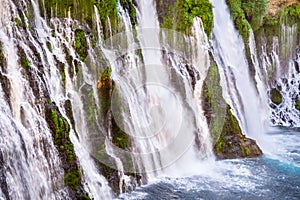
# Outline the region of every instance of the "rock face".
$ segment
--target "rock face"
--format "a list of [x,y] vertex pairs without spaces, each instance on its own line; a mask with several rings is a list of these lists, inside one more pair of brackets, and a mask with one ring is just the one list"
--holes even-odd
[[216,156],[220,159],[231,159],[236,158],[253,157],[257,157],[263,154],[262,153],[262,152],[254,140],[247,138],[242,133],[237,120],[231,112],[230,107],[228,106],[222,131],[220,135],[215,142],[214,149]]
[[204,83],[202,95],[203,95],[203,99],[202,106],[203,104],[204,113],[207,119],[209,126],[210,131],[213,141],[213,148],[216,155],[218,159],[231,159],[235,158],[256,157],[262,155],[262,151],[261,150],[254,140],[247,138],[242,132],[240,128],[237,120],[232,113],[229,104],[228,106],[222,96],[222,89],[220,85],[220,78],[217,65],[212,65],[209,70],[207,77]]
[[296,5],[294,4],[300,3],[300,1],[298,0],[269,0],[268,9],[268,13],[269,15],[273,15],[273,16],[277,14],[278,10],[284,7],[289,6]]

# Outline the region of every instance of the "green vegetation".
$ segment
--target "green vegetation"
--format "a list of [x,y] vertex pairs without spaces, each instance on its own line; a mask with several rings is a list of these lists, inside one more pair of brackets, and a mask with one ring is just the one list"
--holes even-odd
[[229,8],[230,9],[232,18],[237,29],[242,37],[244,41],[248,41],[250,34],[250,32],[251,26],[247,20],[244,12],[242,8],[242,5],[241,0],[226,0]]
[[[266,37],[267,35],[268,42],[271,44],[273,41],[273,37],[275,36],[279,36],[280,34],[281,26],[280,26],[282,22],[281,22],[282,20],[281,19],[283,15],[283,13],[284,12],[280,11],[274,16],[268,16],[270,15],[265,16],[263,20],[263,24],[261,28],[257,31],[260,32],[262,32]],[[258,33],[257,34],[258,36]]]
[[75,123],[73,115],[72,106],[72,104],[70,100],[69,99],[65,101],[64,107],[66,111],[66,114],[69,119],[74,130],[75,130]]
[[[105,118],[109,111],[111,104],[111,90],[116,89],[111,79],[110,80],[111,72],[111,68],[106,68],[103,72],[99,80],[97,85],[99,98],[101,104],[101,108],[102,114]],[[120,128],[113,117],[111,119],[112,125],[111,127],[112,141],[115,145],[122,149],[129,148],[131,145],[130,137],[122,130]],[[116,96],[114,100],[118,100],[117,99],[115,99],[120,97]],[[115,96],[116,94],[117,95],[117,91],[115,91]],[[116,115],[116,113],[113,114]]]
[[227,119],[225,124],[220,135],[217,139],[216,141],[215,148],[216,152],[219,153],[226,151],[229,149],[233,148],[234,144],[229,143],[229,145],[226,141],[229,139],[225,138],[229,136],[227,135],[235,135],[237,136],[241,134],[241,130],[238,122],[232,113],[230,108],[228,105],[226,110],[227,114]]
[[242,6],[241,6],[245,14],[246,18],[254,31],[258,29],[262,24],[263,18],[265,15],[267,10],[268,2],[267,0],[254,0],[256,1],[250,0],[242,0]]
[[135,26],[137,22],[136,15],[136,11],[134,7],[133,2],[132,0],[120,0],[120,3],[124,9],[126,9],[129,13],[130,18],[133,26]]
[[113,85],[111,79],[110,80],[111,72],[111,68],[106,68],[103,72],[99,80],[97,85],[99,98],[101,103],[101,110],[103,115],[106,115],[109,109],[111,102],[111,90],[113,89]]
[[271,100],[274,104],[278,105],[282,103],[282,96],[280,92],[275,88],[273,88],[272,90],[271,88],[270,95]]
[[263,25],[261,27],[259,31],[264,33],[267,37],[270,42],[272,42],[273,38],[273,36],[280,36],[281,30],[281,24],[285,24],[291,26],[295,24],[298,24],[298,35],[300,35],[300,4],[297,4],[299,5],[286,7],[282,10],[279,10],[277,14],[273,16],[268,15],[264,17],[263,21]]
[[81,175],[80,171],[78,170],[72,170],[72,171],[65,174],[64,178],[64,182],[66,186],[68,186],[74,190],[78,190],[78,187],[80,183]]
[[129,135],[128,135],[122,130],[121,130],[113,118],[112,120],[112,142],[117,146],[122,149],[125,149],[130,147],[131,145],[131,141]]
[[207,35],[209,36],[212,30],[213,20],[212,4],[207,0],[177,0],[171,1],[166,3],[165,1],[161,0],[157,0],[157,7],[159,18],[160,23],[162,28],[173,29],[183,33],[190,33],[190,29],[193,23],[193,19],[197,16],[201,18],[203,23],[204,29]]
[[213,140],[214,150],[216,156],[220,159],[234,158],[247,157],[255,157],[263,154],[255,142],[256,141],[246,138],[242,133],[239,123],[235,117],[232,113],[229,104],[228,106],[222,96],[222,88],[220,85],[220,76],[218,70],[218,68],[214,62],[210,67],[206,78],[204,82],[203,89],[203,100],[202,104],[204,111],[205,116],[209,125],[210,132]]
[[290,26],[295,25],[293,24],[297,24],[298,25],[297,29],[298,27],[298,34],[300,37],[300,4],[298,4],[295,6],[286,7],[284,10],[284,17],[283,19],[285,20],[284,23]]
[[233,115],[229,106],[227,106],[227,110],[226,121],[224,125],[223,129],[215,144],[214,149],[218,158],[225,159],[230,158],[228,159],[243,157],[241,158],[248,157],[255,157],[259,156],[263,153],[262,152],[254,140],[247,138],[243,135],[238,123],[237,119]]
[[257,0],[253,1],[249,0],[226,0],[226,1],[231,12],[231,15],[235,24],[235,25],[239,32],[245,42],[248,41],[250,35],[250,31],[251,27],[254,31],[257,30],[261,26],[263,21],[263,17],[265,16],[267,9],[267,4],[268,4],[267,0]]
[[300,99],[298,97],[295,101],[295,108],[300,111]]
[[42,14],[44,13],[44,7],[42,6],[44,1],[46,15],[47,13],[47,17],[68,17],[68,11],[70,11],[71,17],[78,20],[82,21],[83,23],[92,24],[93,5],[91,0],[86,1],[82,0],[77,1],[73,0],[49,0],[45,1],[39,0],[40,9]]
[[55,109],[50,109],[48,112],[48,118],[51,119],[51,127],[53,127],[54,137],[54,144],[59,147],[59,151],[63,153],[66,160],[69,164],[76,158],[73,144],[70,140],[69,136],[70,128],[68,123],[66,119],[61,116],[58,116],[57,111],[56,113]]
[[97,117],[96,117],[98,112],[99,113],[95,100],[93,87],[90,85],[86,84],[81,88],[83,96],[82,97],[84,100],[83,105],[84,113],[87,125],[88,128],[90,133],[95,133],[99,132]]
[[52,46],[50,42],[48,40],[46,43],[48,49],[52,54]]
[[31,63],[27,58],[27,56],[25,52],[22,48],[19,48],[18,54],[19,56],[19,62],[22,67],[26,70],[28,70],[30,67]]
[[65,87],[66,83],[66,78],[65,67],[64,63],[58,62],[58,69],[60,73],[62,81],[63,86]]
[[[64,177],[64,182],[66,186],[70,187],[70,189],[77,191],[81,191],[82,186],[81,185],[81,173],[79,168],[77,164],[77,158],[74,150],[74,146],[69,137],[70,129],[69,125],[66,119],[62,117],[54,103],[51,102],[51,100],[48,100],[48,104],[46,106],[46,119],[52,134],[54,144],[58,150],[59,154],[65,174]],[[77,198],[83,194],[76,192]]]
[[[49,0],[45,1],[39,0],[40,9],[43,16],[45,12],[48,18],[55,17],[61,17],[63,18],[68,17],[68,11],[70,11],[70,17],[80,21],[84,24],[86,24],[91,28],[95,30],[95,23],[93,23],[94,9],[95,5],[100,15],[101,24],[103,25],[103,31],[106,36],[108,36],[109,29],[108,22],[108,18],[109,18],[112,29],[116,34],[117,28],[120,21],[119,20],[117,6],[117,0]],[[128,11],[133,25],[136,24],[136,11],[133,5],[133,0],[121,0],[120,2],[123,7]],[[43,8],[43,1],[45,6]]]
[[82,60],[83,62],[86,57],[87,57],[88,53],[88,44],[86,38],[85,32],[84,31],[80,29],[76,29],[75,32],[75,42],[74,47],[77,53],[79,54],[81,62]]
[[18,10],[18,15],[20,19],[16,18],[15,21],[16,21],[16,25],[19,27],[23,27],[21,28],[26,29],[26,26],[24,14],[20,11],[22,10]]
[[[205,109],[204,107],[206,117],[210,128],[210,132],[213,139],[216,140],[219,136],[223,128],[224,122],[225,122],[225,118],[224,118],[226,110],[225,111],[226,106],[225,102],[222,96],[222,89],[220,85],[220,77],[217,65],[216,64],[212,65],[211,65],[208,71],[207,77],[204,83],[203,88],[204,103]],[[215,113],[214,117],[210,117],[210,112],[211,112]]]

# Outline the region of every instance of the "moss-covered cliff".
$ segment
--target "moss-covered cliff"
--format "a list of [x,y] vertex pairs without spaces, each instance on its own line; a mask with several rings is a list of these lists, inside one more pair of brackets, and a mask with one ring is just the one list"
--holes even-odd
[[212,30],[213,18],[212,8],[212,4],[207,0],[170,0],[166,1],[160,0],[156,0],[156,5],[158,16],[159,21],[162,28],[176,30],[183,33],[189,34],[191,26],[192,26],[194,17],[200,17],[203,23],[203,26],[206,33],[209,36]]
[[45,115],[46,120],[49,125],[50,130],[52,134],[54,143],[59,153],[60,158],[62,163],[62,167],[64,171],[64,183],[68,188],[70,197],[74,199],[90,199],[84,190],[81,180],[82,175],[79,167],[77,157],[74,150],[74,146],[70,138],[70,126],[66,119],[62,117],[56,105],[49,101],[46,105],[46,111]]

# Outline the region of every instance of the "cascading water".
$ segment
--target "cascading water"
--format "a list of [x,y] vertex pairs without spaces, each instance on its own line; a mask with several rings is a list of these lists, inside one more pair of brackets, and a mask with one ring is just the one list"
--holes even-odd
[[[12,17],[16,17],[17,9],[12,1],[5,1],[0,3],[6,8],[3,13],[4,18],[1,18],[1,34],[0,38],[3,45],[2,50],[6,59],[7,67],[1,65],[1,73],[8,81],[10,100],[9,104],[2,102],[1,154],[1,164],[2,184],[5,191],[0,192],[7,198],[18,199],[68,199],[68,192],[64,187],[63,171],[57,151],[54,146],[52,137],[46,122],[44,118],[42,102],[49,91],[50,99],[57,105],[59,110],[65,118],[68,118],[63,105],[69,96],[74,104],[74,116],[76,123],[76,129],[79,139],[75,135],[75,129],[71,129],[70,136],[72,142],[82,170],[84,187],[91,197],[96,199],[111,198],[110,190],[105,179],[100,175],[87,150],[85,143],[84,136],[88,132],[83,124],[81,116],[83,112],[81,94],[75,90],[75,85],[66,68],[66,91],[62,86],[62,78],[56,67],[57,63],[57,59],[66,66],[71,68],[66,61],[64,53],[63,46],[66,45],[72,57],[76,57],[75,52],[70,44],[73,36],[70,28],[71,24],[66,24],[67,28],[62,33],[63,28],[59,20],[54,19],[50,21],[55,29],[55,36],[52,35],[51,30],[40,16],[37,6],[34,1],[30,2],[33,10],[31,22],[27,19],[25,14],[21,13],[25,18],[26,27],[29,27],[29,23],[33,23],[34,29],[32,33],[29,28],[22,29],[9,21]],[[41,75],[39,66],[35,60],[36,55],[39,55],[40,63],[45,73]],[[24,77],[25,70],[30,70],[31,76],[31,80],[27,81]],[[23,68],[19,65],[18,60],[21,60],[22,65],[27,64],[30,69]],[[20,48],[24,50],[22,56],[17,56]],[[52,48],[51,52],[47,47],[47,43],[51,44]],[[4,89],[2,88],[1,94],[4,100]],[[85,79],[89,75],[84,75]]]
[[[260,113],[261,104],[258,93],[255,88],[254,80],[251,78],[246,58],[244,53],[245,49],[242,39],[238,34],[235,28],[229,12],[229,10],[224,0],[220,1],[213,0],[214,9],[213,9],[215,18],[213,32],[213,50],[221,75],[221,82],[223,90],[223,95],[225,99],[229,104],[240,122],[243,132],[252,137],[258,140],[261,145],[264,141],[260,139],[263,134],[264,130],[261,118],[261,111]],[[224,35],[231,36],[229,37],[224,37]]]
[[[126,32],[113,38],[116,46],[111,46],[110,38],[103,50],[112,67],[112,78],[115,82],[117,94],[122,98],[123,105],[116,104],[112,109],[118,123],[133,139],[133,154],[138,161],[137,168],[149,178],[169,172],[179,175],[179,170],[175,166],[185,167],[186,162],[196,162],[197,157],[206,157],[211,156],[211,147],[209,134],[205,118],[202,112],[200,104],[200,93],[209,63],[207,49],[208,43],[199,18],[194,19],[193,32],[194,37],[185,37],[178,33],[160,30],[157,19],[154,1],[139,1],[137,14],[138,24],[136,41],[130,24],[125,12],[121,12],[121,18],[125,24]],[[190,51],[186,60],[180,57],[185,55],[176,54],[175,40],[180,39],[191,46]],[[168,49],[168,41],[161,38],[161,31],[164,38],[174,37],[173,49]],[[201,139],[200,150],[195,150],[195,136]],[[126,107],[122,112],[122,119],[118,119],[118,108]],[[116,52],[122,39],[128,42]],[[172,164],[172,170],[166,170],[166,168]],[[122,152],[114,150],[119,157]],[[192,87],[196,84],[195,95]],[[160,44],[163,39],[166,46]],[[186,68],[189,64],[190,69]],[[120,97],[115,96],[116,100]]]
[[266,44],[263,44],[261,48],[262,55],[260,57],[260,63],[263,77],[266,87],[270,90],[274,88],[280,92],[282,96],[282,102],[278,105],[271,101],[272,98],[268,98],[269,110],[269,117],[271,120],[271,125],[279,126],[283,126],[290,127],[288,126],[296,127],[300,127],[299,118],[299,109],[297,103],[299,100],[299,52],[297,45],[297,25],[290,26],[286,25],[281,25],[281,37],[273,37],[272,46],[271,44],[272,49],[270,53],[267,50]]
[[[123,1],[117,2],[116,7],[119,20],[103,16],[96,4],[91,9],[94,14],[91,18],[95,30],[91,30],[81,22],[73,19],[71,6],[66,12],[67,18],[46,17],[46,1],[24,0],[0,0],[0,188],[0,199],[73,199],[77,198],[112,199],[114,194],[130,191],[138,184],[142,175],[141,183],[154,183],[119,198],[141,198],[157,199],[186,198],[190,199],[203,198],[220,199],[224,197],[268,198],[281,199],[299,196],[299,136],[293,132],[286,135],[279,133],[267,139],[278,144],[278,156],[273,160],[267,156],[251,160],[215,161],[208,125],[202,109],[203,85],[210,64],[209,43],[200,18],[195,17],[189,35],[184,35],[174,31],[161,29],[158,20],[155,1],[138,0],[133,5],[137,12],[137,25],[132,27],[131,15]],[[261,135],[264,131],[263,121],[267,120],[265,108],[271,107],[271,119],[274,125],[300,126],[299,116],[300,104],[299,77],[300,55],[295,53],[297,27],[282,26],[281,38],[273,38],[272,55],[267,52],[267,46],[257,47],[252,31],[249,46],[256,75],[251,78],[244,52],[244,45],[233,25],[225,1],[213,0],[215,17],[212,41],[212,52],[220,70],[223,95],[237,117],[244,132],[264,144]],[[110,85],[110,106],[105,117],[102,111],[105,103],[101,97],[102,75]],[[124,142],[122,138],[114,135],[116,123],[130,138],[130,147],[117,148],[113,140]],[[282,96],[282,103],[278,105],[264,101],[268,98],[266,91],[273,87],[279,89]],[[116,21],[124,32],[113,36]],[[63,142],[58,144],[56,135],[64,135]],[[256,55],[257,48],[262,48],[262,56]],[[38,8],[44,9],[43,19]],[[99,41],[95,47],[95,34]],[[84,50],[89,56],[84,60]],[[55,9],[51,8],[52,13],[59,12]],[[281,79],[273,83],[274,77]],[[61,126],[68,131],[58,130]],[[83,35],[84,42],[77,35]],[[71,168],[77,170],[75,176]],[[144,195],[145,190],[150,196]]]

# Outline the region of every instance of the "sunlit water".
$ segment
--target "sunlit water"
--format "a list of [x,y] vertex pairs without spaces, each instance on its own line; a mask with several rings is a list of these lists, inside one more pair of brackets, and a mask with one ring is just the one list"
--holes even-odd
[[162,177],[155,180],[151,183],[145,186],[137,188],[134,192],[120,196],[119,199],[194,199],[285,199],[300,199],[300,132],[288,130],[277,130],[268,134],[270,140],[273,144],[274,149],[260,158],[250,159],[242,159],[217,161],[204,168],[199,169],[199,174],[189,177]]

